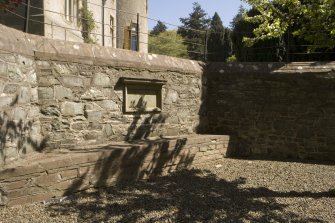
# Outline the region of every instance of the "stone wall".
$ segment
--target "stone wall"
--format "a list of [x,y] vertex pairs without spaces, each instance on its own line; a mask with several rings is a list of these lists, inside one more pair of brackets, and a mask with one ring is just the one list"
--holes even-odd
[[204,98],[206,98],[202,106],[202,131],[209,133],[222,134],[227,134],[231,136],[228,152],[231,155],[253,155],[257,157],[294,158],[304,159],[335,160],[335,92],[335,62],[327,63],[299,63],[283,64],[279,63],[267,64],[246,63],[238,64],[217,63],[208,65],[205,77],[206,89]]
[[110,145],[102,147],[87,147],[85,153],[74,151],[70,153],[54,153],[38,157],[30,158],[20,165],[16,165],[0,172],[0,205],[6,205],[10,206],[48,200],[54,197],[59,197],[66,196],[77,191],[95,187],[112,185],[119,182],[151,178],[160,175],[165,175],[180,169],[200,166],[206,164],[214,164],[222,159],[225,155],[229,139],[227,136],[188,136],[171,139],[163,139],[143,142],[140,144],[124,144]]
[[9,162],[18,157],[36,150],[41,150],[43,146],[43,140],[40,134],[40,122],[39,118],[40,110],[38,104],[38,91],[37,78],[35,68],[34,58],[27,56],[23,56],[18,54],[5,52],[0,50],[0,128],[0,164],[3,162]]
[[[198,112],[201,102],[201,86],[202,64],[193,61],[116,49],[87,44],[48,39],[43,37],[26,34],[4,26],[0,26],[0,32],[6,34],[0,36],[1,55],[0,62],[1,80],[0,84],[1,136],[0,164],[18,158],[20,154],[35,151],[71,148],[89,144],[101,144],[124,140],[129,141],[153,137],[172,136],[195,134],[195,129],[199,122]],[[120,80],[125,77],[132,78],[158,79],[166,83],[162,89],[162,111],[157,113],[138,113],[126,114],[122,107],[124,99],[123,86]]]
[[[91,144],[99,144],[114,141],[141,139],[158,136],[174,136],[195,133],[195,129],[198,124],[198,110],[200,106],[201,85],[200,78],[201,73],[185,73],[173,71],[155,70],[139,68],[120,68],[112,66],[93,65],[69,62],[44,60],[40,57],[37,63],[39,105],[41,106],[41,126],[43,134],[48,138],[48,146],[55,148],[60,148]],[[119,81],[124,77],[139,77],[149,79],[166,80],[162,90],[163,107],[161,113],[136,114],[126,114],[123,110],[123,103],[124,99],[122,83]]]

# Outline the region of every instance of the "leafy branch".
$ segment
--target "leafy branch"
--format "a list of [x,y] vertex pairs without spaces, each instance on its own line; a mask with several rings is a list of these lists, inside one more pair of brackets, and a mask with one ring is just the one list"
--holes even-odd
[[86,4],[80,10],[81,19],[80,22],[82,29],[81,33],[85,43],[89,43],[94,44],[96,43],[96,38],[94,37],[92,37],[92,32],[96,27],[96,23],[94,19],[93,12],[88,9]]

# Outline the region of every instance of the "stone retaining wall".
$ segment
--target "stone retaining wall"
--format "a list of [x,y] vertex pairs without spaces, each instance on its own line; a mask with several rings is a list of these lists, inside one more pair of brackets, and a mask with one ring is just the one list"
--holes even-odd
[[335,161],[335,62],[314,63],[292,63],[288,64],[278,63],[244,63],[239,64],[215,63],[208,66],[206,72],[205,101],[202,106],[203,116],[202,120],[204,133],[226,134],[231,136],[228,154],[238,156],[247,156],[252,155],[258,157],[291,158],[325,160]]
[[[0,57],[0,123],[1,127],[0,164],[9,163],[18,158],[35,151],[65,149],[89,144],[91,145],[124,140],[128,141],[159,136],[175,136],[189,134],[195,134],[199,121],[198,111],[201,103],[201,86],[202,64],[194,61],[154,55],[86,44],[54,40],[27,34],[0,25],[0,32],[4,34],[0,36],[0,44],[1,48]],[[157,113],[147,112],[125,113],[123,108],[124,96],[122,84],[120,80],[125,77],[130,78],[143,78],[147,80],[159,80],[165,83],[162,89],[162,111]]]
[[74,192],[94,187],[106,186],[124,181],[146,179],[160,175],[164,175],[183,168],[188,168],[220,161],[225,155],[229,140],[228,136],[209,136],[189,136],[170,139],[162,139],[143,142],[136,144],[120,144],[101,146],[83,148],[85,152],[76,150],[66,153],[53,153],[47,154],[41,157],[36,157],[26,160],[19,165],[7,168],[0,172],[0,205],[7,205],[9,206],[47,200],[53,197],[59,197],[68,195]]
[[40,111],[38,103],[38,87],[36,71],[36,66],[33,58],[29,56],[25,56],[18,54],[10,53],[0,50],[0,167],[3,162],[10,162],[17,157],[36,150],[41,150],[43,147],[43,139],[40,133]]
[[[199,119],[198,112],[201,102],[201,86],[200,73],[186,73],[171,71],[157,71],[149,69],[136,68],[121,68],[110,66],[98,66],[79,63],[52,61],[44,61],[38,60],[37,64],[39,103],[41,110],[41,128],[43,133],[48,139],[48,146],[54,148],[65,148],[81,145],[103,143],[110,141],[125,141],[155,136],[175,136],[187,134],[194,134]],[[163,80],[167,81],[162,90],[162,98],[163,104],[161,113],[133,114],[128,114],[123,111],[123,103],[124,99],[123,87],[120,81],[123,77]]]

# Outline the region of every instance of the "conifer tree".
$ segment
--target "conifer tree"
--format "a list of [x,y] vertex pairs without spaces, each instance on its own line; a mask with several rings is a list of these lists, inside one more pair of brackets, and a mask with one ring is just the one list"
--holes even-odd
[[211,61],[225,61],[226,57],[224,53],[225,35],[225,29],[222,23],[222,21],[219,15],[215,12],[210,24],[209,34],[208,41],[208,49],[207,47],[208,53],[208,60]]
[[209,24],[210,20],[207,15],[207,14],[202,8],[199,3],[195,2],[193,5],[193,11],[189,15],[189,17],[185,18],[180,18],[180,20],[183,25],[178,28],[178,32],[186,41],[187,48],[190,58],[196,60],[202,60],[204,57],[204,52],[205,34]]
[[158,21],[155,27],[153,27],[152,31],[149,33],[152,35],[159,35],[161,33],[166,31],[167,30],[167,26],[163,23],[164,22]]

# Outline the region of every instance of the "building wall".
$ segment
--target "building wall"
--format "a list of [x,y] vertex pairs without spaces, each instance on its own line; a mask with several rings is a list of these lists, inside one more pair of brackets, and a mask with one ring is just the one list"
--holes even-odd
[[[68,21],[65,16],[65,1],[52,1],[48,0],[44,2],[44,9],[47,11],[44,11],[45,23],[45,37],[55,39],[71,41],[78,42],[84,42],[81,34],[81,29],[80,25],[76,21],[78,21],[78,18],[72,18],[74,21]],[[59,13],[53,13],[57,11]]]
[[[57,13],[49,12],[52,11],[59,12],[65,15],[65,1],[44,1],[44,5],[45,9],[51,11],[45,11],[45,19],[46,23],[45,28],[45,36],[49,38],[78,42],[83,42],[82,32],[81,34],[82,27],[79,21],[81,19],[80,16],[75,16],[78,18],[73,18],[73,21],[68,21],[65,16]],[[97,44],[107,46],[116,46],[116,39],[110,36],[115,36],[116,32],[114,27],[114,32],[115,33],[111,34],[111,30],[109,25],[111,15],[114,19],[116,14],[115,7],[116,9],[115,0],[97,1],[99,0],[88,0],[87,5],[88,9],[93,13],[93,17],[95,21],[96,28],[92,32],[92,37]],[[103,21],[102,14],[102,4],[104,4],[104,19]],[[102,29],[102,24],[104,24],[104,44],[102,37],[103,32]],[[83,4],[83,1],[79,1],[79,8],[81,8]]]
[[[139,52],[148,52],[148,22],[146,18],[148,14],[147,9],[147,0],[142,0],[130,1],[122,0],[118,1],[114,0],[86,0],[88,8],[93,14],[96,26],[91,35],[97,44],[117,48],[124,48],[124,32],[131,24],[137,22],[137,12],[140,16],[139,25],[140,23],[139,48]],[[78,42],[83,42],[82,32],[82,27],[79,21],[81,16],[73,15],[72,22],[65,18],[65,0],[57,1],[45,0],[43,1],[31,1],[30,15],[30,19],[36,21],[30,21],[28,32],[29,33],[45,36],[48,38]],[[19,16],[8,13],[0,12],[0,23],[24,32],[25,16],[25,5],[20,5],[17,9],[13,10]],[[83,4],[83,0],[78,0],[79,9]],[[104,18],[102,18],[102,9],[101,5],[104,5]],[[103,36],[102,24],[104,24],[104,40]]]
[[138,0],[134,1],[124,0],[117,0],[117,17],[118,35],[117,44],[118,48],[124,48],[125,44],[125,38],[124,34],[126,29],[133,23],[137,23],[137,12],[140,16],[139,21],[139,33],[140,31],[139,38],[140,43],[139,46],[139,52],[148,52],[148,23],[147,19],[148,13],[147,0]]
[[[96,26],[96,28],[94,32],[98,34],[95,35],[96,40],[99,45],[110,46],[116,47],[116,30],[114,26],[113,28],[113,32],[111,35],[111,30],[109,25],[110,23],[110,17],[112,16],[114,19],[114,25],[116,25],[116,0],[87,0],[87,3],[88,7],[93,13],[95,21],[97,21]],[[104,18],[102,18],[102,7],[99,5],[104,5]],[[104,23],[104,34],[105,36],[103,41],[102,33],[103,35],[102,27]],[[111,37],[113,36],[114,38]]]

